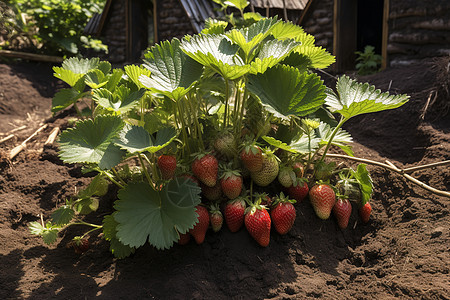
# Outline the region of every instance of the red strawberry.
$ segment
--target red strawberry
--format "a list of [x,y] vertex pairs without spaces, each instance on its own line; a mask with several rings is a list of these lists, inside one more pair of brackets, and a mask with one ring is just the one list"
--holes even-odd
[[224,215],[227,226],[231,232],[237,232],[242,226],[244,222],[244,217],[246,206],[245,201],[240,197],[237,198],[229,201],[226,205],[224,211]]
[[263,247],[267,247],[270,241],[271,219],[269,214],[264,206],[254,205],[246,209],[245,220],[245,225],[249,233],[255,240],[259,245]]
[[298,178],[302,178],[304,175],[304,167],[303,163],[299,162],[295,162],[292,167],[293,169],[293,170]]
[[273,200],[271,198],[267,193],[254,193],[255,203],[266,206],[267,207],[271,207],[272,205]]
[[370,202],[366,202],[364,205],[359,208],[359,214],[363,222],[364,223],[368,223],[369,221],[372,209]]
[[333,190],[329,185],[323,184],[317,184],[311,188],[309,193],[310,201],[312,205],[317,216],[323,220],[328,219],[331,213],[333,207],[336,201],[335,194]]
[[309,189],[307,182],[305,180],[297,179],[297,180],[294,185],[288,188],[288,196],[294,199],[298,202],[301,202],[308,195]]
[[189,232],[194,238],[197,244],[202,244],[204,241],[207,230],[209,226],[210,221],[209,214],[208,210],[203,206],[199,205],[196,206],[196,211],[198,215],[198,223],[195,224],[193,228]]
[[261,170],[262,169],[263,161],[263,157],[261,148],[253,143],[245,145],[243,149],[241,150],[240,155],[241,160],[246,168],[251,172],[257,172]]
[[343,229],[347,228],[349,220],[352,210],[352,206],[349,200],[345,198],[338,198],[332,210],[335,217],[340,228]]
[[213,155],[209,154],[199,154],[194,160],[191,166],[192,170],[194,174],[201,182],[210,187],[215,186],[217,182],[218,166],[218,161]]
[[78,236],[76,237],[74,237],[73,240],[66,245],[67,248],[73,248],[76,254],[81,254],[85,252],[89,249],[89,244],[90,246],[89,240],[86,238],[82,238]]
[[234,199],[238,197],[241,193],[243,180],[241,175],[240,175],[239,171],[235,170],[226,170],[221,177],[220,184],[222,188],[223,193],[230,199]]
[[162,178],[166,180],[171,179],[174,177],[177,165],[177,161],[175,156],[171,155],[164,155],[164,154],[158,157],[157,163],[161,173]]
[[190,240],[191,235],[190,234],[189,232],[183,234],[179,233],[179,237],[178,244],[181,245],[186,245]]
[[292,227],[296,218],[296,211],[293,202],[295,203],[295,200],[290,200],[281,193],[279,197],[276,198],[274,205],[270,213],[273,223],[277,232],[283,235],[287,233]]
[[203,196],[210,201],[214,201],[212,202],[219,200],[222,196],[222,189],[220,184],[218,183],[216,183],[216,185],[212,187],[210,187],[202,183],[200,184]]
[[272,153],[268,153],[263,156],[263,165],[261,170],[257,172],[252,172],[251,175],[252,180],[258,185],[263,187],[268,185],[277,177],[279,170],[279,166],[277,157]]
[[212,228],[214,232],[218,232],[222,227],[223,223],[223,216],[217,204],[213,204],[210,208],[210,219]]

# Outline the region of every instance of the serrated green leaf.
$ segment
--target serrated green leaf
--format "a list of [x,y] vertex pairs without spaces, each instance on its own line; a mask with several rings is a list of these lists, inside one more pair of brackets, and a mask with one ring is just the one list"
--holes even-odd
[[184,233],[191,229],[197,221],[198,217],[194,207],[200,203],[200,188],[188,179],[178,178],[170,181],[161,191],[156,191],[146,183],[132,183],[127,185],[124,189],[120,190],[118,195],[119,199],[114,206],[117,211],[114,215],[114,219],[119,223],[117,226],[117,236],[120,242],[131,247],[140,247],[147,241],[158,249],[166,249],[171,247],[178,239],[178,232]]
[[289,145],[290,147],[298,153],[311,153],[320,147],[319,146],[320,138],[318,138],[315,134],[311,134],[311,138],[308,138],[308,135],[304,134],[294,138]]
[[103,61],[99,62],[99,63],[97,67],[105,76],[110,72],[112,67],[110,63],[107,61]]
[[132,92],[131,93],[130,89],[124,86],[119,86],[121,87],[116,88],[114,92],[110,92],[109,90],[102,88],[94,90],[93,99],[99,105],[104,108],[110,111],[113,111],[119,114],[123,114],[128,112],[134,108],[135,106],[139,104],[139,100],[144,96],[146,90],[142,89]]
[[141,75],[146,75],[144,76],[150,77],[151,75],[151,71],[141,66],[132,65],[128,65],[124,67],[125,73],[132,82],[139,88],[144,88],[144,86],[140,81],[139,79]]
[[64,109],[75,103],[83,94],[78,92],[76,89],[72,88],[70,89],[62,89],[56,93],[52,100],[52,107],[51,111],[55,113]]
[[155,153],[168,145],[177,137],[175,129],[171,127],[162,129],[158,131],[155,138],[148,133],[145,128],[138,126],[133,126],[127,125],[119,135],[119,140],[115,142],[121,148],[126,150],[130,153],[141,153],[147,151],[151,153]]
[[60,79],[68,84],[73,88],[78,81],[80,79],[85,75],[83,74],[77,74],[70,70],[65,69],[61,67],[53,67],[54,75],[56,78]]
[[79,199],[74,203],[73,207],[75,211],[79,214],[86,215],[92,212],[97,210],[99,205],[99,201],[97,198],[93,197],[84,197]]
[[261,138],[265,141],[270,145],[277,148],[290,152],[297,152],[285,143],[272,137],[268,136],[262,136]]
[[118,224],[115,220],[113,216],[115,213],[111,214],[113,215],[108,215],[104,217],[103,222],[103,232],[105,240],[110,241],[110,250],[116,258],[123,258],[127,257],[135,252],[135,248],[130,247],[121,243],[116,237],[117,231],[116,229]]
[[203,66],[187,55],[180,49],[180,41],[175,38],[171,42],[165,41],[160,44],[153,47],[145,56],[146,57],[144,65],[151,72],[151,76],[142,75],[138,78],[142,84],[153,91],[165,95],[171,99],[177,101],[187,93],[192,88],[194,83],[198,80],[203,72]]
[[243,11],[249,4],[250,3],[246,0],[228,0],[223,2],[225,5],[235,7],[240,10]]
[[366,164],[359,164],[356,172],[352,170],[354,172],[352,172],[354,177],[357,181],[360,187],[362,197],[361,202],[362,206],[363,205],[367,202],[369,202],[371,198],[373,190],[373,182],[368,171],[367,172]]
[[240,29],[234,29],[225,34],[230,40],[239,45],[240,49],[245,53],[245,57],[249,56],[254,48],[260,44],[270,33],[272,28],[278,21],[276,17],[274,18],[269,18],[263,19],[247,27]]
[[107,75],[108,79],[107,78],[107,83],[105,86],[105,88],[111,92],[115,92],[113,91],[118,87],[119,83],[121,80],[124,73],[123,72],[121,69],[114,69],[112,73]]
[[252,74],[263,73],[268,69],[274,66],[280,62],[289,55],[292,50],[296,48],[300,44],[292,40],[286,40],[282,41],[278,40],[271,40],[263,44],[255,60],[250,63],[251,67],[250,71]]
[[[332,141],[331,144],[340,148],[347,154],[354,157],[354,154],[351,148],[348,144],[352,142],[351,134],[341,128],[339,128]],[[319,126],[316,130],[317,134],[320,139],[320,145],[325,145],[329,143],[330,139],[335,128],[332,128],[328,123],[321,122]]]
[[228,26],[228,22],[210,18],[209,18],[205,20],[205,27],[202,31],[201,33],[204,34],[222,34],[224,33],[227,26]]
[[53,212],[51,216],[53,223],[57,225],[65,225],[69,223],[72,219],[74,215],[74,210],[68,205],[63,205]]
[[97,89],[102,87],[106,85],[108,81],[108,79],[102,71],[97,69],[93,69],[95,70],[90,70],[85,76],[85,82],[89,87],[93,89]]
[[57,228],[53,228],[47,223],[48,226],[44,228],[40,223],[36,222],[30,222],[28,226],[31,234],[37,235],[41,236],[46,244],[51,244],[55,242],[56,242],[58,235],[58,230]]
[[377,112],[385,110],[392,109],[399,107],[407,102],[410,96],[404,94],[398,95],[391,95],[387,92],[383,93],[378,89],[367,83],[359,83],[345,75],[339,78],[336,86],[337,94],[330,89],[327,89],[327,97],[325,101],[330,110],[330,111],[339,113],[346,119],[356,116],[360,114]]
[[314,36],[306,33],[303,28],[290,22],[278,22],[272,29],[271,33],[277,40],[293,39],[298,42],[299,42],[304,46],[313,46],[315,42]]
[[304,64],[304,61],[307,61],[307,67],[315,69],[323,69],[328,67],[335,62],[335,57],[332,55],[324,48],[311,45],[312,46],[306,46],[302,45],[295,48],[293,52],[297,54],[297,56],[291,57],[289,62],[292,63],[294,62],[294,59],[296,59],[295,63],[298,65]]
[[183,40],[181,44],[181,49],[189,56],[201,64],[213,70],[225,78],[230,80],[234,80],[246,74],[250,69],[250,65],[245,65],[241,58],[237,54],[239,46],[231,43],[225,35],[217,34],[208,34],[206,35],[197,35]]
[[78,196],[78,197],[82,198],[85,197],[98,196],[102,196],[106,194],[108,190],[108,187],[109,183],[105,174],[103,173],[98,173],[93,179],[85,189],[79,191]]
[[62,66],[63,69],[69,70],[76,74],[85,74],[91,70],[97,68],[97,67],[99,63],[99,58],[90,58],[92,59],[83,58],[79,59],[78,57],[72,57],[63,61]]
[[324,101],[325,95],[324,91],[325,87],[319,77],[314,74],[300,73],[296,68],[281,65],[268,69],[264,74],[249,75],[248,80],[248,89],[260,99],[266,109],[277,117],[288,120],[290,116],[304,116],[313,112],[320,108]]
[[118,147],[113,144],[119,133],[122,129],[124,124],[120,117],[110,116],[99,116],[94,120],[86,120],[78,122],[74,128],[70,128],[62,132],[59,139],[60,149],[60,156],[62,160],[68,163],[92,163],[97,164],[102,169],[108,169],[118,164],[125,153]]

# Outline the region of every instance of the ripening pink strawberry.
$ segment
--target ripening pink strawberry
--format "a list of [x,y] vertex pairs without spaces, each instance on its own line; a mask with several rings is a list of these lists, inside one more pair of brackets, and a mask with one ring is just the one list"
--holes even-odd
[[372,209],[370,202],[367,202],[359,208],[359,214],[363,223],[368,223],[369,221]]
[[262,169],[263,161],[262,149],[258,146],[254,144],[248,144],[250,145],[246,145],[241,151],[240,154],[240,158],[245,167],[246,168],[251,172],[257,172],[261,170]]
[[223,223],[223,215],[219,208],[220,207],[216,204],[212,204],[210,207],[210,218],[211,226],[214,232],[218,232],[222,227]]
[[224,194],[230,199],[235,199],[241,194],[243,181],[242,177],[239,172],[240,171],[234,170],[226,170],[221,177],[220,182],[221,187]]
[[325,184],[317,184],[312,187],[309,194],[310,201],[316,214],[319,218],[324,220],[329,218],[333,207],[336,201],[335,193],[329,185]]

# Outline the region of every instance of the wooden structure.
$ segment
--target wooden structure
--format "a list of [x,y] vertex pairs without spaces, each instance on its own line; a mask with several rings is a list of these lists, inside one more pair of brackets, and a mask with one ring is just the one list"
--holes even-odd
[[402,65],[421,60],[425,58],[450,55],[450,0],[430,0],[418,2],[413,0],[309,0],[298,23],[307,32],[315,36],[317,44],[325,48],[336,56],[336,62],[332,67],[338,72],[354,69],[355,65],[355,51],[363,51],[366,45],[371,45],[375,47],[375,51],[383,57],[382,67]]
[[163,40],[169,40],[175,37],[180,38],[187,34],[193,34],[201,31],[205,19],[209,17],[219,17],[220,13],[215,10],[216,4],[209,0],[107,0],[103,12],[90,20],[85,29],[85,33],[99,38],[109,47],[109,53],[103,58],[117,64],[135,62],[142,58],[142,52],[150,46]]

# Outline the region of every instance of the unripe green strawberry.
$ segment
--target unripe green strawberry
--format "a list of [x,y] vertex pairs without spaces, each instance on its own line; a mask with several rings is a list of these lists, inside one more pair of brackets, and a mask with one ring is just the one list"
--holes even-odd
[[279,170],[279,164],[276,156],[272,153],[268,153],[263,156],[263,165],[261,170],[257,172],[252,172],[251,175],[252,180],[253,179],[254,183],[258,185],[263,187],[268,185],[277,177]]
[[157,162],[157,164],[160,170],[162,178],[166,180],[171,179],[174,177],[177,165],[177,161],[175,156],[171,155],[167,155],[163,154],[164,155],[159,156]]
[[192,163],[191,168],[193,173],[201,182],[210,187],[215,186],[217,182],[218,168],[218,161],[213,155],[209,154],[198,154]]
[[294,206],[292,202],[295,202],[286,197],[281,193],[275,200],[274,205],[270,211],[270,215],[275,228],[278,233],[283,235],[290,231],[293,225],[296,218],[296,211]]
[[316,214],[319,218],[324,220],[329,218],[333,207],[336,201],[335,193],[332,188],[328,185],[324,184],[317,184],[310,189],[309,195],[310,201],[313,207]]
[[214,232],[218,232],[222,227],[223,223],[223,216],[217,204],[214,204],[210,206],[210,220],[212,228]]
[[194,238],[197,244],[201,244],[204,242],[205,236],[209,226],[210,222],[209,213],[207,209],[203,206],[199,205],[196,206],[196,211],[198,215],[198,221],[194,226],[189,232]]
[[263,158],[262,149],[258,146],[253,143],[252,144],[248,144],[244,146],[240,153],[240,158],[246,169],[247,169],[251,172],[257,172],[261,170],[262,168],[263,162]]
[[349,220],[352,210],[352,206],[349,200],[345,198],[338,198],[332,210],[335,217],[340,228],[343,229],[347,228]]
[[234,140],[234,136],[231,132],[227,131],[220,134],[219,135],[215,140],[213,145],[218,154],[227,158],[231,158],[235,155],[236,151],[235,141]]
[[307,180],[297,179],[296,182],[292,186],[288,188],[288,195],[292,198],[299,202],[303,201],[304,198],[308,195],[309,189],[308,185],[306,181]]
[[368,223],[369,221],[372,209],[370,202],[366,202],[364,205],[359,208],[359,213],[360,217],[363,222],[364,223]]
[[278,174],[278,180],[282,186],[288,188],[292,186],[296,178],[296,174],[294,172],[292,168],[286,167],[282,167],[284,168],[281,168]]
[[269,214],[264,206],[256,205],[247,208],[245,216],[245,224],[246,228],[249,233],[255,240],[259,245],[263,247],[267,247],[270,241],[271,219]]
[[240,197],[237,198],[229,201],[226,205],[224,211],[224,215],[227,226],[231,232],[237,232],[242,226],[244,222],[244,217],[246,206],[244,199]]
[[229,199],[233,199],[237,198],[240,194],[242,190],[243,179],[238,170],[226,170],[221,177],[220,182],[221,187],[223,192]]

